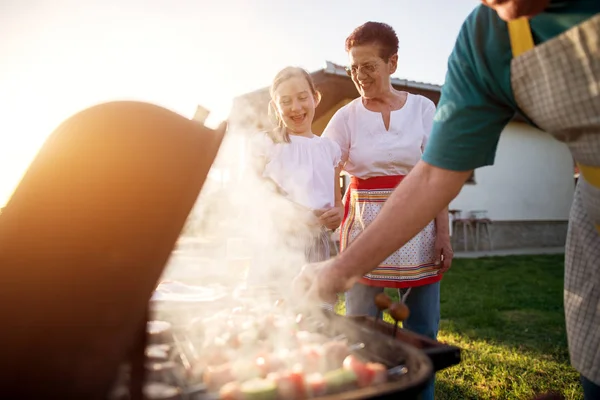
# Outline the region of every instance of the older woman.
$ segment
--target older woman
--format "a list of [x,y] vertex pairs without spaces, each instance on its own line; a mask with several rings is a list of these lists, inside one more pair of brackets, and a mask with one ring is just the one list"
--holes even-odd
[[[345,208],[340,240],[341,252],[373,221],[390,194],[421,158],[431,130],[435,109],[434,103],[425,97],[393,89],[390,76],[396,71],[398,59],[398,38],[390,26],[382,23],[368,22],[354,30],[345,42],[350,64],[347,70],[361,96],[338,110],[329,123],[323,135],[337,142],[341,146],[345,172],[351,175],[351,182],[345,197]],[[449,237],[447,208],[445,209],[406,245],[398,249],[374,270],[366,275],[346,293],[346,311],[348,315],[375,315],[377,311],[373,298],[385,288],[397,288],[412,312],[404,324],[405,328],[434,339],[437,335],[440,315],[440,282],[443,272],[450,267],[452,256]],[[433,381],[427,389],[424,398],[433,399]]]

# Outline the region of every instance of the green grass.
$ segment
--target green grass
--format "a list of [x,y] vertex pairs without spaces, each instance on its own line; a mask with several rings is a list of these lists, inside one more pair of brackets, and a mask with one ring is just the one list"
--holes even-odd
[[[494,257],[479,259],[457,259],[441,284],[441,321],[439,341],[458,346],[463,349],[461,363],[437,374],[436,383],[436,399],[531,399],[537,394],[549,391],[557,391],[568,399],[583,399],[578,374],[569,364],[563,309],[563,255],[551,255],[547,256],[528,256]],[[337,311],[344,313],[343,303],[339,303]],[[387,293],[397,298],[397,292],[391,290]]]

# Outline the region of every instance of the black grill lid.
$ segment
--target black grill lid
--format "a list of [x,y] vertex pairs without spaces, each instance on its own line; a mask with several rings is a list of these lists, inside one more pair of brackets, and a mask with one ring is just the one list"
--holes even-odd
[[140,102],[112,102],[89,108],[68,119],[47,140],[0,216],[1,312],[2,349],[0,360],[0,380],[4,397],[13,399],[46,398],[91,400],[104,397],[108,391],[120,363],[127,358],[145,320],[148,302],[179,235],[203,185],[223,138],[224,127],[214,131],[163,108]]

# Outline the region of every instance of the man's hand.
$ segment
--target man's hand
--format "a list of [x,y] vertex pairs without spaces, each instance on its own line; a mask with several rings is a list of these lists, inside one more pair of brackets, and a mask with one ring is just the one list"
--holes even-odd
[[353,285],[356,279],[352,277],[345,276],[343,267],[339,262],[340,258],[334,258],[323,262],[305,265],[297,277],[293,280],[293,293],[295,298],[301,299],[301,301],[318,303],[322,302],[333,303],[337,302],[337,293],[345,292]]

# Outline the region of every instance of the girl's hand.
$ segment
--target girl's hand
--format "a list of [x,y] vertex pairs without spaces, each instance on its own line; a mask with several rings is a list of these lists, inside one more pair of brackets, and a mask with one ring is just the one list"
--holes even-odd
[[322,225],[331,230],[336,230],[340,225],[342,221],[344,211],[342,206],[336,206],[322,213],[319,217],[319,221]]

